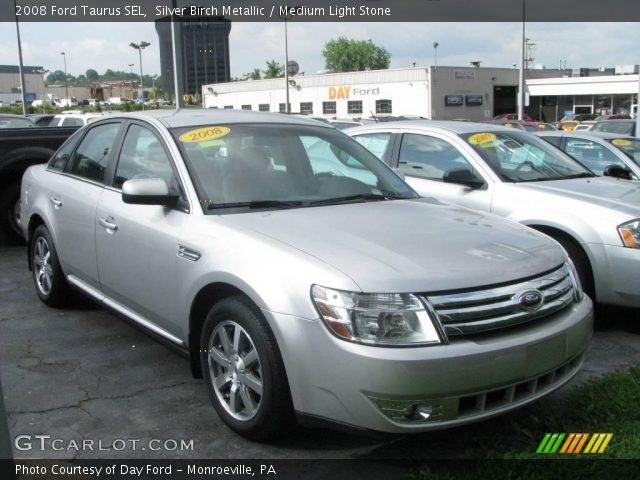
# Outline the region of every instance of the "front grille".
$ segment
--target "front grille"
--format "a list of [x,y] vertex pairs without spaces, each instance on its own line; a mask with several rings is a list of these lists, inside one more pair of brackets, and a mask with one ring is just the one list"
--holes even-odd
[[[509,285],[466,292],[440,295],[423,295],[433,308],[448,337],[471,335],[513,326],[546,316],[564,308],[574,301],[574,289],[568,266],[566,264],[555,270],[539,277]],[[529,291],[541,294],[542,301],[539,305],[528,306],[521,302],[521,296]]]

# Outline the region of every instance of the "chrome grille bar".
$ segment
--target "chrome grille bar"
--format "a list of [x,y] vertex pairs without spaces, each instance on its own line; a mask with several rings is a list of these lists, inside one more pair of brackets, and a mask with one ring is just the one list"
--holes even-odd
[[[549,315],[568,306],[574,300],[574,290],[567,265],[563,265],[554,271],[533,279],[504,286],[473,291],[440,295],[423,295],[435,311],[447,335],[453,336],[479,333],[508,327],[527,322]],[[538,291],[542,298],[542,304],[533,308],[527,308],[520,303],[519,298],[522,292]]]

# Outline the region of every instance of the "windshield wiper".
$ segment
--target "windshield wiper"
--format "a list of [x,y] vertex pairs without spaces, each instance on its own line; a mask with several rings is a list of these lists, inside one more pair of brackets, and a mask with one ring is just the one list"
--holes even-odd
[[596,177],[597,175],[593,173],[589,172],[584,172],[576,174],[567,176],[559,178],[557,179],[559,180],[568,179],[583,178],[587,178]]
[[235,208],[262,209],[260,208],[293,208],[305,205],[302,201],[290,201],[268,200],[254,200],[254,201],[222,203],[218,204],[209,204],[207,207],[208,210]]
[[380,201],[387,200],[391,198],[399,198],[388,195],[368,193],[364,193],[360,194],[356,194],[347,196],[337,197],[312,201],[308,204],[313,206],[318,205],[324,205],[344,203],[346,202],[362,200],[367,201]]

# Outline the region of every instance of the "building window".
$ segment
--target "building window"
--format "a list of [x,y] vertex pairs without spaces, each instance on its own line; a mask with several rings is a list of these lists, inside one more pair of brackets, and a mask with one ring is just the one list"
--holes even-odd
[[252,109],[251,105],[242,105],[241,108],[243,110],[252,110]]
[[313,112],[313,102],[301,102],[300,105],[300,113],[305,114],[312,114]]
[[330,102],[324,102],[322,103],[323,109],[323,114],[336,114],[336,103],[337,102],[334,101]]
[[270,111],[270,107],[269,104],[259,104],[259,111],[264,112],[268,112]]
[[388,114],[392,113],[392,100],[388,99],[384,99],[382,100],[376,100],[376,114]]
[[362,103],[362,101],[358,100],[360,101],[348,101],[347,108],[348,106],[348,114],[362,114],[363,110]]
[[224,109],[233,109],[233,106],[231,105],[228,105],[224,106]]
[[[284,103],[280,103],[279,106],[279,112],[282,113],[287,113],[286,106],[286,104]],[[289,112],[290,110],[290,102],[289,104]]]

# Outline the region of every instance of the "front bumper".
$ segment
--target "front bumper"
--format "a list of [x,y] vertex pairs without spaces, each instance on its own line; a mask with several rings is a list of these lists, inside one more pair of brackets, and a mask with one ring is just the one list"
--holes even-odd
[[[593,320],[592,303],[586,296],[583,301],[542,319],[498,333],[453,341],[447,345],[410,348],[388,348],[359,345],[341,340],[331,335],[320,320],[310,321],[286,315],[264,311],[265,315],[274,323],[291,389],[294,406],[297,412],[364,429],[392,433],[418,432],[443,428],[479,420],[511,410],[543,396],[564,384],[578,371],[592,334]],[[415,414],[416,421],[402,419],[402,409],[417,402],[430,413],[426,419]]]
[[589,244],[597,298],[598,302],[619,306],[640,308],[640,250],[618,246]]

